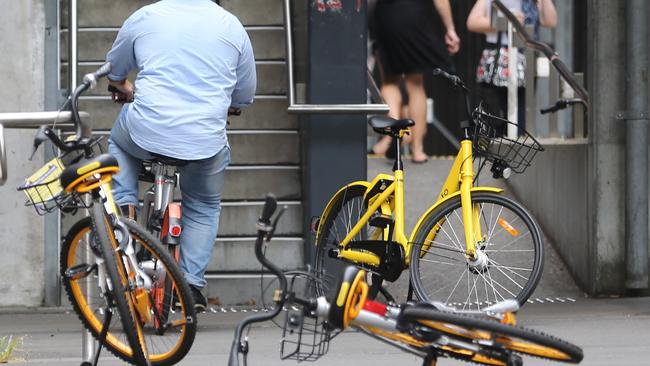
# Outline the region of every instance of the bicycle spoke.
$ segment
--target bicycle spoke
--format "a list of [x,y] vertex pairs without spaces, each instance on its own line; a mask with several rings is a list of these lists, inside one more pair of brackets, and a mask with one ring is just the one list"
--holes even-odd
[[[508,199],[495,194],[487,193],[472,194],[472,206],[479,218],[482,238],[476,238],[478,257],[473,261],[469,261],[466,254],[464,236],[464,223],[462,219],[462,210],[459,197],[428,217],[422,225],[423,229],[414,235],[414,242],[422,241],[432,235],[430,230],[437,230],[437,236],[432,240],[427,239],[420,247],[425,249],[411,255],[411,266],[416,269],[411,271],[414,288],[418,297],[427,301],[437,300],[431,296],[441,296],[448,303],[459,303],[461,307],[475,309],[483,308],[486,304],[509,298],[516,298],[521,304],[532,292],[541,274],[541,240],[532,220],[527,219],[526,213]],[[430,291],[431,286],[437,286],[436,291]],[[507,225],[516,225],[513,231]],[[454,286],[444,286],[450,282]],[[477,235],[479,230],[472,230]]]

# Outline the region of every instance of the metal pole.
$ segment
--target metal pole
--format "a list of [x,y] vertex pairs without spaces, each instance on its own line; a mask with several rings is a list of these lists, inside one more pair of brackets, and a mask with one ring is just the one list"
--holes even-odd
[[[60,85],[60,9],[58,0],[49,0],[45,1],[46,17],[45,43],[44,58],[44,73],[45,77],[44,84],[45,110],[56,110],[60,105],[61,100]],[[61,215],[59,210],[44,217],[44,302],[45,306],[61,306],[61,284],[59,272],[59,258],[61,234]],[[43,150],[44,161],[49,161],[55,157],[54,150],[51,143],[47,143]]]
[[290,0],[284,0],[283,7],[285,26],[286,60],[288,79],[288,98],[289,105],[288,109],[289,113],[304,114],[342,114],[346,115],[359,114],[386,114],[390,111],[388,105],[384,103],[378,104],[304,104],[296,102],[296,96],[294,80],[293,39],[293,35],[291,13],[291,4]]
[[68,87],[70,94],[77,84],[78,63],[77,36],[78,25],[77,20],[77,0],[69,0],[69,27],[68,31],[69,41],[69,56],[68,60],[69,70],[69,83]]
[[517,66],[518,62],[518,49],[514,45],[513,38],[514,40],[514,33],[512,24],[508,22],[508,70],[507,103],[507,110],[508,120],[513,123],[508,124],[507,131],[508,138],[516,139],[518,132],[518,83],[518,70]]
[[[69,69],[69,79],[68,90],[70,94],[77,84],[78,62],[77,37],[78,25],[77,18],[78,4],[77,0],[69,0],[69,27],[68,31],[69,41],[69,56],[68,61]],[[92,335],[85,328],[82,333],[82,359],[89,361],[93,360],[95,347]],[[86,293],[89,298],[91,293]],[[92,286],[88,285],[89,291]]]
[[648,114],[646,108],[648,101],[648,75],[647,30],[646,19],[648,12],[648,4],[646,0],[630,0],[626,2],[627,34],[626,61],[627,109],[625,118],[626,122],[626,229],[626,259],[627,267],[626,288],[631,289],[648,289],[648,131]]

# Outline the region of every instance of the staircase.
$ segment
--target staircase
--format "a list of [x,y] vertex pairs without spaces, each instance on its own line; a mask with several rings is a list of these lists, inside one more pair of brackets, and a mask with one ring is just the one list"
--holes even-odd
[[[300,151],[297,117],[287,114],[285,49],[282,4],[281,0],[220,0],[221,6],[239,17],[250,36],[255,54],[258,80],[257,95],[252,106],[244,110],[241,116],[231,118],[228,135],[232,150],[232,163],[227,170],[220,225],[213,258],[208,269],[208,284],[204,293],[216,305],[259,304],[260,284],[260,266],[254,256],[253,247],[256,231],[255,226],[266,192],[273,192],[287,209],[276,231],[276,236],[267,250],[268,257],[285,269],[294,269],[303,266]],[[78,2],[78,81],[85,74],[101,65],[123,21],[134,11],[155,1],[135,0],[84,0]],[[103,79],[97,87],[80,99],[80,109],[91,114],[95,133],[107,135],[120,109],[110,99],[106,83]],[[68,5],[66,0],[61,0],[61,88],[68,88]],[[63,234],[76,218],[66,217],[61,221]]]

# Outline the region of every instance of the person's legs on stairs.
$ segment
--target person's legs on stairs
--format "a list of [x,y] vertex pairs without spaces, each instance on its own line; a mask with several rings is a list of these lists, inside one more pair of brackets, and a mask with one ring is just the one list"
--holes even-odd
[[[384,100],[389,107],[388,117],[399,119],[402,100],[399,86],[400,76],[384,76],[384,78],[381,89],[381,93]],[[373,146],[372,151],[374,154],[385,155],[390,147],[392,138],[389,136],[382,136],[380,140]]]
[[416,163],[421,163],[427,161],[428,157],[424,152],[423,142],[426,131],[426,95],[424,87],[423,74],[410,74],[405,76],[406,87],[409,95],[409,116],[415,123],[412,129],[412,138],[411,143],[412,161]]

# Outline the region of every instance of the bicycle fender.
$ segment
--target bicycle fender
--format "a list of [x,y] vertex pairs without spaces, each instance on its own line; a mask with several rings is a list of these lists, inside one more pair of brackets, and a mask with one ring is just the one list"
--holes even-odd
[[180,243],[180,238],[179,238],[182,228],[181,216],[182,216],[181,206],[176,203],[170,203],[165,211],[161,233],[161,240],[163,244],[170,245],[176,245]]
[[[409,239],[409,243],[414,242],[415,236],[419,230],[424,220],[429,214],[440,206],[444,203],[455,197],[461,194],[460,190],[449,195],[433,204],[418,220],[412,231]],[[504,190],[500,188],[488,187],[474,187],[470,189],[470,193],[478,192],[488,192],[500,194],[504,192]]]
[[[320,237],[321,222],[322,218],[327,217],[331,211],[333,206],[344,193],[346,189],[356,186],[362,187],[367,190],[370,187],[371,183],[366,181],[355,181],[339,189],[332,197],[329,201],[320,217],[316,231],[316,238]],[[316,246],[317,241],[316,239],[315,244]]]

